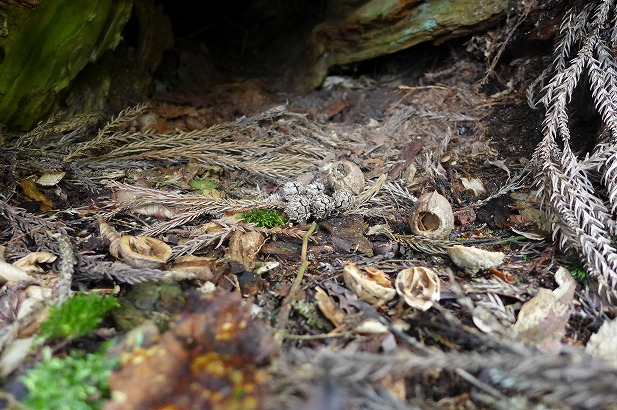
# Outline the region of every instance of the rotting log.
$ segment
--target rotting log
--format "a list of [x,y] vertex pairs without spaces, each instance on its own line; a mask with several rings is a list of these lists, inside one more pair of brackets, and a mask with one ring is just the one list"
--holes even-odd
[[405,49],[417,44],[430,41],[438,44],[452,38],[463,36],[482,29],[493,24],[505,15],[508,4],[508,0],[371,0],[360,6],[351,7],[340,2],[334,3],[341,6],[328,10],[328,19],[315,27],[310,38],[308,51],[291,81],[301,88],[309,89],[319,86],[325,77],[330,67],[366,60]]
[[133,0],[94,0],[82,1],[60,0],[48,0],[39,2],[34,10],[9,7],[7,11],[6,24],[8,35],[0,40],[0,124],[6,124],[10,129],[23,130],[28,129],[57,109],[58,96],[87,64],[97,60],[105,51],[115,48],[122,38],[121,31],[131,15]]

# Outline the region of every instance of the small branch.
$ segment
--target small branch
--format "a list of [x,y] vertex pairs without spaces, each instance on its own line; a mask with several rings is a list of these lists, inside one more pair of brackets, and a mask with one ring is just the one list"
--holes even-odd
[[308,242],[310,237],[316,229],[316,223],[313,222],[304,236],[303,239],[301,254],[301,265],[298,271],[298,274],[294,281],[288,294],[281,304],[281,308],[277,317],[276,323],[276,327],[280,330],[284,329],[290,313],[292,304],[296,299],[296,295],[300,287],[305,272],[309,265],[309,261],[307,259]]

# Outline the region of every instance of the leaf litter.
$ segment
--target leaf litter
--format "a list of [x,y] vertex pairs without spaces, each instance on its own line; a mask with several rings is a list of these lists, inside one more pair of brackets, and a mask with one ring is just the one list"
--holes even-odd
[[[617,368],[603,359],[615,351],[609,335],[615,310],[604,306],[595,291],[575,282],[567,270],[581,265],[547,241],[515,234],[539,230],[547,225],[529,193],[531,180],[526,166],[531,153],[505,151],[489,132],[491,114],[502,105],[523,106],[501,94],[486,95],[474,81],[438,69],[423,77],[430,85],[360,88],[371,108],[381,107],[381,115],[371,117],[342,101],[328,101],[340,85],[308,96],[295,96],[286,104],[254,107],[254,112],[237,120],[198,127],[179,120],[193,111],[189,105],[152,103],[126,109],[103,125],[95,114],[61,123],[48,122],[9,143],[8,153],[20,159],[18,166],[1,168],[6,185],[0,197],[0,233],[3,247],[0,331],[0,372],[8,389],[31,368],[29,359],[40,360],[45,343],[60,357],[75,349],[100,350],[102,341],[115,341],[106,354],[119,359],[109,379],[105,408],[157,408],[171,404],[184,408],[412,408],[465,406],[469,408],[533,407],[582,408],[607,407],[616,402]],[[102,318],[98,329],[80,338],[38,342],[33,337],[49,318],[49,308],[71,298],[78,290],[115,295],[123,307]],[[447,234],[430,239],[410,230],[419,197],[436,192],[449,206]],[[287,216],[268,226],[241,217],[253,210],[275,211]],[[482,64],[465,57],[459,62],[482,75]],[[34,164],[38,155],[46,159],[46,168]]]

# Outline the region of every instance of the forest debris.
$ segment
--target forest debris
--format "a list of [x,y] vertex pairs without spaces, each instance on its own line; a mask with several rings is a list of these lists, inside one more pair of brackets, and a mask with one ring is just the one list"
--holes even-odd
[[462,183],[465,190],[469,190],[473,191],[474,195],[480,195],[486,192],[486,189],[480,178],[472,178],[460,177],[460,179]]
[[493,252],[473,247],[468,247],[460,245],[456,245],[448,247],[447,251],[449,256],[456,265],[464,270],[468,274],[472,275],[482,270],[495,268],[502,263],[505,256],[505,254],[501,252]]
[[133,267],[140,268],[162,268],[172,255],[172,250],[167,244],[157,239],[146,236],[129,236],[131,235],[120,236],[110,225],[106,223],[102,217],[98,218],[101,235],[105,240],[109,241],[109,250],[111,255]]
[[334,162],[330,165],[327,171],[328,181],[333,190],[343,189],[351,192],[357,196],[364,189],[365,181],[364,175],[359,166],[350,161],[344,160]]
[[315,301],[317,306],[324,316],[336,327],[340,326],[344,323],[344,319],[347,315],[344,311],[337,307],[333,299],[320,287],[316,285],[315,290]]
[[41,251],[39,252],[32,252],[17,261],[13,262],[13,266],[17,267],[28,273],[40,273],[44,270],[38,265],[44,263],[49,263],[54,262],[57,258],[57,256],[49,252]]
[[319,224],[319,227],[323,229],[330,234],[330,239],[336,250],[343,253],[356,252],[371,255],[373,254],[373,244],[364,236],[364,232],[367,230],[368,226],[364,221],[362,217],[356,216],[351,216],[342,218],[331,218]]
[[600,360],[610,363],[617,368],[617,320],[613,319],[613,320],[604,322],[598,331],[590,337],[590,339],[585,348],[585,351]]
[[36,184],[33,180],[29,179],[20,179],[19,184],[21,187],[25,196],[39,203],[41,210],[46,211],[52,210],[54,206],[52,200],[46,196],[43,192],[41,192]]
[[362,269],[357,268],[354,264],[350,262],[344,267],[343,276],[347,288],[351,290],[361,299],[371,304],[382,303],[393,299],[396,295],[396,291],[393,287],[389,278],[384,272],[371,266],[367,266]]
[[405,301],[411,307],[425,311],[432,307],[434,302],[440,301],[440,290],[441,286],[439,277],[432,269],[424,267],[410,267],[399,272],[396,278],[395,283],[396,291]]
[[516,322],[512,327],[517,339],[525,343],[533,345],[546,352],[553,354],[559,353],[561,346],[561,339],[565,332],[565,327],[569,319],[572,309],[572,301],[576,287],[576,282],[565,267],[560,267],[555,274],[555,279],[559,287],[552,291],[543,288],[539,289],[537,294],[523,305],[520,311]]
[[38,185],[48,187],[57,185],[64,177],[66,174],[66,172],[60,171],[54,172],[49,172],[42,175],[35,181]]
[[412,232],[416,235],[424,236],[430,239],[447,239],[454,226],[454,218],[451,206],[447,199],[436,191],[421,195],[414,206],[410,215],[409,222]]
[[167,406],[202,408],[231,408],[254,409],[263,408],[268,374],[264,367],[267,363],[273,350],[263,326],[251,316],[251,306],[243,303],[239,294],[219,291],[205,295],[194,292],[189,295],[183,309],[168,331],[160,336],[160,341],[150,348],[137,348],[123,353],[121,367],[113,373],[110,379],[110,386],[113,392],[112,399],[104,408],[111,410],[130,408],[156,408]]
[[228,259],[236,261],[243,264],[245,270],[252,271],[255,265],[259,252],[265,241],[265,237],[259,232],[254,231],[246,232],[237,232],[233,232],[229,240],[229,245],[225,252],[225,255]]
[[3,284],[7,282],[32,281],[34,281],[34,278],[28,275],[27,272],[20,268],[6,262],[0,260],[0,283]]
[[214,277],[214,271],[217,264],[217,258],[195,256],[191,255],[186,255],[176,258],[171,266],[168,270],[171,271],[187,272],[195,275],[196,279],[204,282],[207,281],[211,281]]

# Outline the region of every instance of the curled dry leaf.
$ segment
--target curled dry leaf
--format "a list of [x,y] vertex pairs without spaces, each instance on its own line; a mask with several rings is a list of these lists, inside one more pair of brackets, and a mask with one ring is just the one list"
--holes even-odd
[[122,236],[111,243],[109,249],[111,254],[125,263],[136,268],[154,268],[152,269],[162,268],[171,256],[172,252],[171,248],[165,243],[155,238],[144,236]]
[[196,278],[202,281],[211,281],[214,276],[214,270],[217,262],[216,258],[192,256],[193,255],[187,255],[176,258],[169,270],[174,271],[185,272],[194,274]]
[[142,215],[146,216],[150,216],[159,218],[170,219],[174,218],[176,215],[172,210],[167,207],[163,205],[157,204],[149,204],[132,207],[131,212]]
[[402,270],[398,274],[395,282],[396,292],[403,297],[406,303],[411,307],[425,311],[429,309],[434,303],[440,300],[440,280],[436,273],[431,269],[424,267],[413,267]]
[[56,255],[49,252],[42,252],[33,252],[18,260],[13,263],[13,265],[29,273],[39,273],[44,271],[38,264],[45,263],[49,263],[53,262],[57,259]]
[[426,237],[432,239],[447,239],[454,226],[454,218],[452,209],[450,204],[446,198],[435,191],[435,192],[426,193],[419,197],[412,210],[409,222],[411,230],[414,234]]
[[318,286],[316,286],[315,302],[317,306],[322,313],[333,325],[337,327],[343,324],[344,318],[346,317],[346,313],[342,309],[338,308],[336,304],[332,298],[322,289]]
[[373,267],[368,266],[361,270],[356,267],[353,263],[349,263],[344,269],[343,276],[346,286],[355,293],[361,299],[368,303],[374,304],[379,302],[383,302],[391,300],[395,297],[396,293],[388,276],[383,272]]
[[171,256],[172,252],[171,248],[165,243],[157,239],[146,236],[121,236],[108,224],[101,218],[98,219],[101,236],[105,239],[110,242],[109,248],[110,254],[129,265],[138,268],[145,268],[158,269],[162,268]]
[[226,258],[242,263],[246,270],[250,271],[254,269],[259,252],[265,241],[264,236],[259,232],[254,231],[244,232],[235,231],[231,236],[229,242],[229,246],[225,253]]
[[502,263],[505,256],[503,252],[492,252],[473,247],[467,247],[459,245],[455,245],[447,248],[449,256],[454,263],[468,274],[474,274],[482,270],[495,268]]
[[518,340],[524,343],[533,345],[548,353],[557,354],[561,348],[561,339],[565,333],[568,320],[572,311],[572,302],[576,288],[576,282],[572,277],[567,269],[560,267],[555,274],[555,279],[559,287],[552,291],[543,288],[539,289],[536,295],[522,306],[516,322],[512,328]]
[[336,190],[339,189],[343,189],[351,192],[357,195],[364,189],[365,181],[364,175],[359,166],[352,162],[344,160],[334,162],[328,170],[328,181],[331,187]]
[[30,276],[22,269],[6,262],[0,260],[0,286],[7,282],[30,281],[34,279]]

